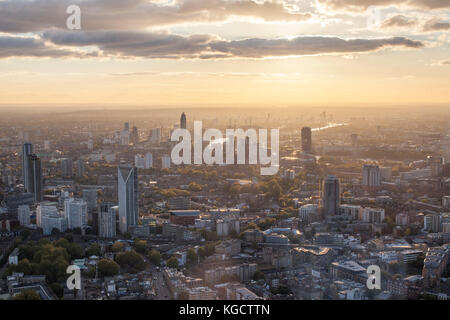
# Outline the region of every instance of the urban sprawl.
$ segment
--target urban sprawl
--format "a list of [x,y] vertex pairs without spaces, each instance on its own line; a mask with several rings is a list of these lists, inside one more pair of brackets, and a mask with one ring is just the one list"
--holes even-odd
[[[0,299],[39,300],[135,300],[379,300],[406,299],[449,300],[450,296],[450,120],[445,110],[364,109],[338,108],[332,110],[280,108],[275,110],[227,109],[96,110],[30,112],[18,109],[5,111],[0,124]],[[260,175],[260,164],[248,164],[249,143],[246,138],[246,164],[218,165],[173,165],[170,154],[177,142],[171,141],[171,133],[178,128],[193,130],[193,121],[203,121],[204,127],[221,129],[279,128],[279,171],[273,176]],[[369,289],[367,267],[376,265],[381,269],[381,289]],[[67,285],[69,265],[81,269],[81,288],[71,290]]]

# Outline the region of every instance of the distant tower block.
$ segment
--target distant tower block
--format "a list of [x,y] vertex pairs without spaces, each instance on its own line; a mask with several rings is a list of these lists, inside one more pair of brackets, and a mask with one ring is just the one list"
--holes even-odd
[[184,112],[183,112],[180,119],[180,128],[182,129],[186,129],[186,116]]
[[33,153],[33,146],[30,142],[26,142],[23,144],[22,151],[22,162],[23,162],[22,166],[23,176],[25,190],[26,192],[30,192],[34,189],[33,188],[30,175],[30,168],[31,164],[29,158]]
[[323,193],[322,197],[323,207],[323,211],[324,217],[332,216],[338,214],[340,203],[340,182],[337,177],[333,175],[329,175],[326,179],[323,184]]
[[35,154],[33,154],[28,156],[29,165],[28,170],[28,175],[30,179],[29,183],[31,189],[27,191],[33,193],[35,202],[40,202],[43,198],[43,183],[42,174],[41,159]]
[[49,140],[45,140],[44,143],[44,150],[46,151],[50,151],[50,142]]
[[306,127],[302,128],[301,132],[302,148],[303,152],[307,153],[311,153],[312,151],[312,132],[310,127]]

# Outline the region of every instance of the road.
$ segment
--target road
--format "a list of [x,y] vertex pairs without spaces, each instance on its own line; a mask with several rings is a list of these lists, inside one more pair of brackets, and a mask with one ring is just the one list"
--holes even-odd
[[163,272],[161,271],[157,271],[156,269],[152,268],[152,279],[156,294],[155,300],[168,300],[172,299],[172,296],[166,284],[164,279]]

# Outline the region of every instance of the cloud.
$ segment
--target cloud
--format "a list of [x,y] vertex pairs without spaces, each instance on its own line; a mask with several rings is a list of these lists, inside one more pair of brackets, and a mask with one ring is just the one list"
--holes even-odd
[[432,19],[426,22],[423,27],[423,31],[427,32],[434,31],[446,31],[450,30],[450,22],[446,22],[440,21],[441,20],[434,18],[436,19]]
[[435,66],[450,66],[450,59],[446,59],[448,60],[444,60],[436,62],[430,65]]
[[383,29],[398,28],[402,28],[415,26],[417,22],[417,20],[413,18],[409,18],[405,16],[401,15],[395,15],[383,21],[380,27]]
[[289,56],[314,55],[340,53],[356,53],[369,52],[391,47],[408,48],[420,48],[425,45],[421,42],[401,37],[377,39],[343,39],[336,37],[312,36],[314,37],[301,36],[290,39],[268,39],[254,38],[230,41],[221,39],[212,35],[193,35],[187,37],[165,33],[143,32],[114,32],[110,31],[84,32],[54,31],[48,31],[43,34],[43,39],[56,45],[77,47],[96,46],[103,56],[110,56],[126,58],[133,57],[175,59],[191,59],[258,58]]
[[[381,29],[404,28],[411,27],[419,26],[419,22],[416,18],[412,18],[401,15],[396,15],[391,17],[384,20],[380,26]],[[450,30],[450,22],[442,21],[437,18],[433,18],[425,22],[421,27],[419,31],[426,32],[435,32],[446,31]]]
[[209,22],[223,22],[235,18],[257,18],[267,21],[305,21],[312,17],[311,13],[292,10],[289,5],[280,0],[264,1],[242,0],[175,0],[165,3],[160,1],[138,0],[35,0],[31,3],[27,0],[5,0],[0,2],[0,31],[7,32],[35,32],[54,28],[65,29],[68,16],[66,10],[69,5],[79,5],[81,9],[82,23],[82,29],[91,31],[100,30],[140,30],[150,27],[188,23]]
[[269,39],[247,39],[243,40],[213,43],[211,46],[213,50],[230,54],[234,56],[241,57],[261,58],[274,56],[307,55],[342,53],[358,53],[375,51],[383,48],[390,47],[419,48],[424,47],[423,43],[400,37],[379,39],[353,39],[347,40],[335,37],[318,37],[299,37],[287,40],[283,39],[267,40]]
[[41,39],[21,37],[7,36],[0,36],[0,58],[17,57],[50,57],[54,58],[73,57],[87,57],[93,55],[79,53],[74,51],[53,47],[48,45]]
[[450,8],[450,1],[446,0],[315,0],[317,5],[328,10],[335,11],[343,10],[350,11],[363,11],[367,10],[370,6],[389,6],[393,5],[396,6],[407,5],[407,6],[425,9],[445,9]]
[[77,47],[96,46],[104,56],[126,57],[161,58],[167,59],[188,58],[196,58],[204,52],[208,52],[210,43],[217,38],[211,35],[201,35],[183,36],[164,33],[123,31],[119,32],[113,31],[81,32],[59,31],[47,31],[42,34],[44,39],[56,45]]

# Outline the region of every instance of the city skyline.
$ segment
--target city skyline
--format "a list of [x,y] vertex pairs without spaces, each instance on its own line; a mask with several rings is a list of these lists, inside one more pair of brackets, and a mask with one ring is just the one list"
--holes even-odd
[[[122,300],[146,300],[145,307],[179,317],[279,316],[281,311],[302,310],[311,301],[360,301],[365,309],[374,301],[406,300],[423,309],[416,301],[439,300],[445,309],[450,293],[450,0],[0,0],[0,307],[15,300],[114,301],[106,308],[116,314],[115,306],[129,313]],[[404,318],[414,307],[398,308]],[[312,313],[321,312],[314,303]]]
[[[302,111],[287,108],[283,114],[236,109],[143,110],[131,112],[120,110],[98,111],[44,112],[22,118],[23,111],[11,111],[0,120],[0,253],[1,268],[0,297],[9,300],[136,300],[174,300],[174,307],[181,300],[251,300],[270,305],[271,300],[387,300],[444,300],[450,298],[450,129],[447,112],[441,111],[389,109],[381,115],[378,109],[345,109],[341,113],[331,109],[306,109]],[[263,128],[269,126],[280,128],[278,145],[269,151],[280,159],[276,174],[267,176],[261,171],[262,165],[251,161],[252,154],[246,151],[242,163],[221,163],[176,164],[169,155],[177,145],[172,136],[177,130],[196,131],[196,122],[205,122],[203,137],[210,128]],[[240,140],[245,151],[251,144],[252,130],[248,130]],[[71,281],[78,276],[70,272],[82,269],[76,292]],[[229,151],[239,158],[238,143]],[[26,187],[27,172],[33,187]]]

